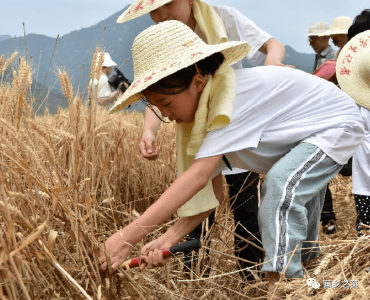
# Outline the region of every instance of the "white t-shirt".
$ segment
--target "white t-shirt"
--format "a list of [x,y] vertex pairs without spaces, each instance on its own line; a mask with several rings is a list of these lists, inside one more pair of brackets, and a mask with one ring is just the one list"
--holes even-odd
[[[251,45],[251,49],[246,58],[249,63],[253,66],[257,66],[265,59],[266,55],[258,50],[263,44],[269,40],[272,36],[259,28],[256,24],[234,8],[229,6],[222,5],[220,6],[212,6],[220,17],[226,30],[228,41],[246,41]],[[248,171],[234,167],[232,171],[225,167],[223,174],[225,175],[242,173]],[[206,37],[200,30],[198,26],[196,26],[194,31],[203,41],[207,43]],[[230,66],[235,70],[242,69],[242,60]]]
[[365,134],[364,139],[359,147],[353,157],[352,168],[352,180],[353,186],[352,193],[360,195],[370,196],[370,111],[362,106],[358,106],[361,114],[365,122]]
[[[363,138],[363,132],[364,122],[353,99],[330,82],[299,70],[283,67],[269,66],[246,69],[236,70],[236,96],[230,124],[224,128],[208,133],[196,155],[196,159],[218,155],[224,153],[232,166],[253,171],[260,174],[266,174],[273,165],[292,148],[302,141],[316,145],[335,161],[340,164],[345,164],[354,153]],[[216,176],[225,167],[222,160],[212,176]]]
[[[257,66],[265,59],[266,55],[258,51],[259,48],[272,37],[271,35],[257,27],[255,23],[250,20],[241,13],[236,9],[232,7],[222,5],[220,6],[212,6],[222,20],[226,30],[228,41],[244,41],[248,42],[251,46],[251,51],[247,54],[246,58],[249,63],[253,66]],[[196,25],[195,32],[207,43],[205,36],[199,29]],[[240,61],[232,66],[235,69],[242,69],[242,61]]]
[[[98,84],[96,100],[97,98],[108,97],[113,91],[113,90],[108,81],[108,76],[104,73],[102,73],[100,78],[99,80],[95,79],[94,80],[93,84],[91,78],[89,84],[90,85],[94,84],[93,85],[93,90],[95,94],[95,92],[96,84],[97,86]],[[106,105],[105,106],[99,105],[101,107],[105,107],[108,111],[114,105],[114,101],[113,103],[109,103]]]

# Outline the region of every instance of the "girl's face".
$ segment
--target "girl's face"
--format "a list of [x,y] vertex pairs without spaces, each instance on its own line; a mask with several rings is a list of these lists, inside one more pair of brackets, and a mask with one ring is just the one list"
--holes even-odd
[[195,0],[174,0],[150,12],[150,16],[155,23],[157,23],[169,20],[175,20],[180,21],[189,26],[193,31],[195,28],[196,22],[194,17],[192,13],[191,6]]
[[197,74],[193,78],[192,82],[189,88],[185,91],[179,94],[171,95],[166,95],[155,92],[152,92],[147,90],[143,91],[144,96],[150,104],[156,106],[160,111],[163,117],[168,117],[171,121],[175,121],[178,123],[192,123],[195,118],[195,114],[197,110],[200,96],[206,83],[205,79],[202,75]]

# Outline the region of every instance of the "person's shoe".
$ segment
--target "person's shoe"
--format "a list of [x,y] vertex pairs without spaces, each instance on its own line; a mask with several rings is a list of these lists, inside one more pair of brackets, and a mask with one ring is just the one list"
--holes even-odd
[[332,225],[328,226],[326,231],[324,232],[328,235],[329,235],[333,234],[337,232],[337,229],[335,225]]
[[361,232],[358,232],[357,236],[360,238],[370,238],[370,232],[369,230],[365,231],[362,230]]

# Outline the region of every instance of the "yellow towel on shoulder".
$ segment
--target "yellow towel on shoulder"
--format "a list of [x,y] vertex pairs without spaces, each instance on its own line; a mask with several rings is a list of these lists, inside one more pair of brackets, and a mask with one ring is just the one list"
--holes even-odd
[[207,40],[206,42],[211,45],[215,45],[220,43],[227,42],[227,35],[226,30],[221,18],[213,8],[208,4],[199,0],[195,0],[192,7],[194,17],[200,30],[205,36]]
[[[200,98],[196,114],[194,123],[190,124],[177,124],[177,158],[178,176],[191,166],[198,151],[207,133],[207,132],[225,127],[229,124],[233,108],[236,87],[235,72],[230,66],[225,65],[221,65],[214,75],[209,78]],[[192,216],[212,209],[218,206],[219,203],[214,194],[212,185],[210,181],[205,188],[199,192],[179,209],[177,213],[181,217]]]
[[[235,74],[231,67],[222,66],[217,71],[214,78],[210,78],[202,94],[196,115],[194,124],[178,124],[177,129],[177,158],[178,176],[191,166],[194,160],[195,155],[208,131],[214,130],[225,126],[229,123],[232,111],[235,94]],[[228,41],[225,27],[220,17],[212,7],[208,4],[199,0],[195,0],[192,7],[194,16],[200,31],[205,35],[208,44],[214,45]],[[177,213],[181,217],[192,216],[215,208],[219,204],[214,194],[211,180],[205,188],[200,191],[190,200],[179,209]],[[210,103],[209,99],[213,99]]]

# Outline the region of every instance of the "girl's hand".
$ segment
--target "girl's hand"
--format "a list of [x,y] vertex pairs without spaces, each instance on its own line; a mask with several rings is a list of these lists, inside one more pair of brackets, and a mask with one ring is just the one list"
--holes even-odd
[[150,269],[163,266],[168,262],[168,258],[163,258],[163,255],[161,249],[168,249],[172,246],[173,246],[171,243],[167,242],[161,242],[159,237],[159,239],[158,239],[147,244],[140,250],[144,254],[141,256],[141,260],[140,269],[143,270],[146,268]]
[[146,255],[141,256],[140,270],[144,270],[145,268],[150,269],[156,268],[158,267],[162,267],[167,263],[169,258],[163,258],[162,250],[156,249],[152,251],[151,251]]
[[112,270],[116,270],[128,257],[131,251],[133,246],[126,242],[121,231],[118,231],[106,240],[104,249],[104,245],[101,246],[99,250],[99,258],[98,258],[100,266],[100,271],[104,271],[108,268],[107,259],[105,253],[105,249],[110,257]]
[[148,131],[144,131],[143,135],[139,143],[139,149],[143,157],[149,160],[153,160],[157,159],[160,153],[160,151],[159,147],[156,147],[156,139],[155,135]]
[[292,65],[287,65],[280,63],[274,65],[279,66],[291,68],[295,69],[296,67]]

